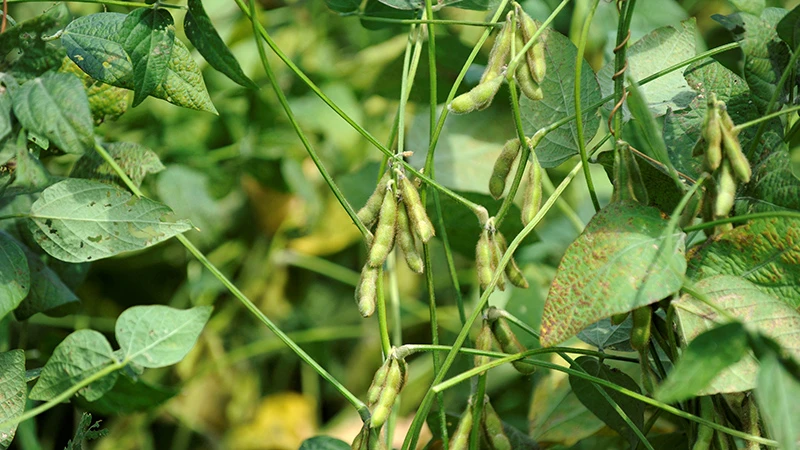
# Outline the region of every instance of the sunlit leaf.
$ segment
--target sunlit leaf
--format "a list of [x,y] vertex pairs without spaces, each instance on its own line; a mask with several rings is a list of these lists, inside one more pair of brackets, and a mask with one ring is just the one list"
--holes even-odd
[[[0,398],[4,399],[0,405],[0,422],[16,418],[24,412],[27,393],[27,389],[25,377],[25,351],[18,349],[0,353]],[[17,424],[10,427],[0,430],[0,448],[5,449],[9,447],[15,435]]]

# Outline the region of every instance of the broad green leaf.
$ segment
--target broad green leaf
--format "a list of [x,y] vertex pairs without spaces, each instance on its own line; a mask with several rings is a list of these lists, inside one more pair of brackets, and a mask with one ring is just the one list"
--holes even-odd
[[[20,349],[0,353],[0,397],[2,401],[0,405],[0,422],[17,418],[24,412],[27,392],[25,376],[25,352]],[[10,446],[16,431],[17,425],[0,430],[0,448],[6,449]]]
[[11,94],[9,91],[9,87],[5,85],[4,80],[0,79],[0,140],[1,140],[10,134],[12,129],[11,118],[11,111],[12,107]]
[[[745,79],[751,90],[753,102],[761,114],[767,114],[766,108],[775,90],[777,83],[787,66],[790,56],[790,50],[786,44],[777,37],[776,26],[781,18],[773,14],[765,14],[760,17],[743,12],[726,16],[716,15],[712,16],[733,34],[734,39],[739,43],[740,48],[744,54],[744,73]],[[780,108],[784,101],[779,94],[774,109]],[[789,86],[784,86],[784,91]]]
[[43,313],[49,316],[62,316],[74,312],[80,303],[79,299],[73,292],[60,278],[57,273],[44,263],[41,256],[34,253],[27,247],[23,247],[30,273],[30,282],[31,286],[27,297],[22,301],[14,312],[16,319],[22,321],[37,313]]
[[[540,86],[544,94],[543,100],[533,101],[523,96],[520,100],[520,111],[525,134],[530,137],[540,129],[575,114],[574,103],[575,65],[578,50],[568,38],[549,27],[541,36],[545,43],[545,59],[547,67],[546,75]],[[546,135],[535,150],[541,165],[546,168],[557,166],[578,153],[577,131],[574,119]],[[588,110],[588,106],[596,103],[602,98],[597,80],[588,63],[584,62],[580,75],[582,114],[585,144],[589,143],[596,133],[599,126],[598,110]]]
[[800,220],[779,217],[754,220],[714,237],[703,245],[692,250],[689,255],[688,278],[699,280],[718,275],[730,275],[739,276],[753,283],[763,292],[800,311],[800,271],[797,266],[800,262]]
[[352,447],[344,441],[327,436],[317,436],[305,440],[300,446],[299,450],[348,450]]
[[[634,432],[615,409],[601,394],[592,382],[570,374],[569,380],[576,397],[596,416],[618,433],[628,439],[632,449],[638,440]],[[598,361],[595,357],[583,356],[574,360],[577,365],[590,375],[609,381],[617,385],[633,391],[639,393],[640,389],[636,382],[624,373]],[[638,401],[611,389],[601,387],[622,410],[639,430],[643,429],[644,421],[644,404]],[[573,364],[572,369],[578,369]]]
[[760,15],[766,7],[766,4],[765,0],[729,0],[734,6],[737,10],[755,15]]
[[135,306],[124,311],[119,317],[115,325],[116,338],[123,352],[124,360],[133,362],[147,368],[165,367],[179,362],[193,347],[212,311],[211,306],[200,306],[185,310],[181,310],[159,305]]
[[799,44],[800,46],[800,6],[797,6],[786,14],[783,19],[781,19],[776,28],[777,35],[793,50],[796,49]]
[[149,411],[161,405],[179,393],[178,389],[164,387],[147,383],[141,379],[134,381],[126,376],[120,376],[112,389],[107,392],[100,398],[92,402],[88,402],[80,398],[76,399],[78,406],[94,413],[105,415],[131,414],[137,412]]
[[400,30],[402,27],[393,23],[390,23],[368,19],[372,17],[379,18],[402,19],[413,19],[418,17],[418,11],[410,10],[402,10],[391,7],[382,3],[378,0],[367,0],[360,22],[363,27],[369,30],[379,30],[388,28]]
[[[727,275],[722,275],[703,279],[695,285],[694,289],[705,294],[711,302],[730,313],[739,321],[756,329],[780,343],[783,348],[796,358],[800,355],[800,314],[784,302],[764,293],[754,284],[741,278]],[[679,321],[679,329],[684,341],[689,344],[703,332],[717,327],[728,321],[707,305],[685,293],[678,301],[673,301]],[[707,388],[700,390],[697,395],[709,395],[719,393],[741,392],[755,387],[758,364],[752,356],[747,356],[740,361],[719,374]]]
[[92,117],[87,98],[81,82],[71,74],[49,72],[40,77],[32,80],[20,86],[12,95],[14,113],[24,128],[43,135],[65,152],[79,154],[92,150],[94,143],[94,133]]
[[539,442],[556,442],[568,446],[594,434],[604,426],[602,421],[586,408],[574,394],[567,375],[563,372],[549,371],[536,381],[532,398],[528,418],[532,438]]
[[800,383],[786,371],[774,355],[770,355],[759,362],[761,366],[758,375],[755,393],[761,414],[770,432],[770,436],[778,441],[782,450],[796,450],[800,441],[800,401]]
[[[695,56],[696,30],[695,19],[689,19],[676,26],[669,26],[658,28],[634,43],[626,50],[629,65],[626,76],[636,80],[641,80],[662,70]],[[650,111],[657,116],[665,114],[668,109],[678,110],[686,107],[695,95],[680,72],[674,71],[640,87],[643,97],[647,99]],[[612,95],[614,90],[612,76],[615,71],[613,61],[602,68],[598,74],[603,95]]]
[[30,273],[25,255],[23,251],[16,240],[4,231],[0,231],[0,320],[16,308],[23,299],[27,296],[31,286],[31,280]]
[[[325,0],[327,6],[333,11],[344,14],[348,13],[352,13],[358,10],[360,6],[361,2],[360,0]],[[188,31],[187,36],[188,38]]]
[[[47,401],[53,398],[87,378],[102,370],[115,362],[112,348],[107,339],[97,331],[85,329],[73,332],[64,339],[55,349],[45,365],[37,381],[29,395],[31,399]],[[119,372],[112,372],[82,389],[77,393],[90,401],[98,399],[105,393],[113,387]]]
[[[230,79],[244,87],[252,89],[258,89],[257,85],[245,75],[236,59],[218,33],[204,8],[201,0],[188,0],[188,7],[183,26],[187,38],[212,67],[224,74]],[[351,12],[358,8],[360,1],[350,0],[337,0],[332,2],[328,1],[328,6],[338,12]],[[345,10],[336,9],[332,3],[336,6]]]
[[59,3],[35,17],[5,30],[0,36],[0,73],[4,72],[14,76],[21,84],[59,66],[64,55],[64,51],[57,41],[41,39],[53,35],[64,28],[70,20],[70,12],[64,3]]
[[[89,75],[98,80],[111,85],[128,89],[134,89],[134,66],[131,56],[125,51],[124,38],[119,32],[127,15],[107,12],[81,17],[70,23],[60,38],[70,59]],[[216,111],[207,93],[200,70],[186,47],[179,39],[175,39],[164,79],[152,92],[152,96],[163,99],[178,106],[215,113]]]
[[660,401],[667,403],[673,403],[689,399],[708,386],[719,373],[741,360],[749,351],[746,331],[740,322],[731,322],[702,333],[691,341],[666,379],[656,390],[655,397]]
[[158,8],[138,8],[129,13],[117,31],[123,47],[130,58],[133,65],[134,77],[134,93],[133,106],[137,106],[148,96],[154,93],[155,89],[164,82],[175,41],[175,33],[173,20],[171,14],[166,9]]
[[753,179],[745,192],[745,198],[747,202],[747,209],[750,213],[783,210],[791,210],[800,211],[800,181],[792,172],[791,158],[785,147],[771,153],[763,162],[755,167]]
[[15,178],[12,186],[17,189],[17,193],[30,193],[39,192],[51,184],[52,182],[49,174],[39,159],[34,156],[28,149],[25,140],[25,133],[21,132],[17,139],[16,146],[16,163]]
[[[137,186],[140,186],[142,181],[147,174],[157,173],[165,169],[155,152],[140,144],[128,142],[118,142],[103,145],[111,156]],[[88,178],[103,181],[112,181],[124,187],[121,180],[107,162],[96,152],[90,152],[83,155],[73,166],[70,176],[76,178]]]
[[678,291],[682,285],[686,268],[684,253],[685,235],[681,232],[665,237],[667,222],[656,209],[629,202],[609,204],[595,215],[584,231],[567,249],[560,264],[544,307],[541,330],[541,342],[543,346],[552,346],[565,340],[596,321],[656,302]]
[[171,210],[164,205],[149,199],[134,197],[130,193],[115,186],[100,182],[80,179],[67,179],[45,189],[38,200],[31,206],[29,228],[35,240],[52,256],[67,262],[81,262],[109,257],[120,253],[146,248],[192,228],[186,221],[170,221]]
[[582,341],[596,347],[601,351],[610,350],[629,352],[635,351],[630,345],[630,335],[632,327],[632,320],[629,315],[620,325],[613,325],[610,319],[606,318],[599,321],[582,330],[577,336]]
[[113,86],[94,79],[78,67],[73,61],[68,58],[64,58],[59,72],[70,73],[78,77],[83,83],[95,123],[99,124],[107,120],[114,120],[120,116],[128,110],[132,94],[130,90]]

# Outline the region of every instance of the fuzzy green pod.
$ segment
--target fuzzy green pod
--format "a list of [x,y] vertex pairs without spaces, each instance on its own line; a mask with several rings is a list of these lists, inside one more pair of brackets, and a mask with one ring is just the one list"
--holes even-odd
[[[527,289],[529,285],[517,263],[513,257],[506,266],[505,271],[506,276],[513,285],[519,288]],[[504,236],[498,230],[495,234],[495,241],[501,254],[507,250],[507,242]]]
[[[504,317],[500,317],[493,321],[491,325],[492,331],[500,347],[504,353],[513,354],[523,352],[527,350],[521,343],[516,336],[507,321]],[[523,360],[519,360],[512,363],[513,367],[519,372],[525,375],[533,374],[536,370],[536,366]]]
[[397,216],[397,199],[392,188],[392,183],[388,183],[385,192],[381,207],[373,241],[369,251],[368,260],[369,267],[380,267],[385,261],[394,244]]
[[514,162],[520,153],[521,147],[519,138],[509,140],[506,142],[500,154],[495,162],[489,183],[489,191],[493,198],[498,199],[502,196],[505,190],[506,182]]
[[737,179],[744,183],[749,183],[752,173],[750,165],[743,152],[738,139],[734,134],[732,130],[725,127],[721,127],[722,133],[723,147],[725,151],[725,155],[730,163],[734,173]]
[[481,78],[480,82],[482,83],[502,75],[508,60],[512,41],[514,38],[514,32],[512,25],[513,13],[509,12],[506,18],[506,21],[497,35],[488,59],[486,68]]
[[379,369],[376,372],[367,394],[367,404],[371,407],[377,402],[385,385],[392,362],[391,359],[386,359]]
[[621,325],[627,318],[629,314],[628,312],[625,313],[615,314],[610,317],[611,324],[615,326]]
[[370,196],[365,204],[357,213],[358,218],[368,227],[369,227],[377,220],[383,200],[387,184],[390,178],[390,173],[386,170],[377,185],[376,188]]
[[[490,239],[491,250],[492,264],[492,273],[499,267],[500,260],[502,257],[502,252],[499,247],[496,238],[496,231],[492,233],[491,232],[489,237]],[[496,287],[501,291],[505,291],[505,278],[501,276],[498,280]]]
[[714,213],[715,217],[720,218],[728,216],[734,204],[736,191],[736,180],[732,171],[729,160],[726,159],[722,164],[719,174],[717,195],[714,207]]
[[369,445],[369,440],[371,429],[366,426],[361,429],[352,442],[351,446],[351,450],[370,450]]
[[521,220],[524,226],[530,223],[539,211],[541,207],[542,200],[543,170],[538,161],[536,155],[532,153],[530,159],[530,166],[528,169],[528,182],[524,192],[523,201],[523,207],[521,213]]
[[405,205],[411,228],[423,243],[427,243],[435,234],[435,230],[429,218],[415,186],[407,177],[401,176],[399,180],[401,197]]
[[492,245],[488,230],[484,229],[481,234],[476,246],[476,268],[479,284],[482,291],[486,289],[491,281],[493,275],[494,269],[492,265],[493,261],[493,256]]
[[709,107],[706,114],[705,124],[702,133],[707,145],[704,153],[704,164],[707,170],[712,171],[716,170],[721,163],[722,157],[722,128],[717,108],[713,107]]
[[473,424],[473,407],[470,402],[461,417],[458,425],[450,440],[449,445],[449,450],[467,450],[469,447],[469,439]]
[[[544,80],[546,73],[545,46],[543,41],[540,37],[526,52],[526,59],[530,74],[535,82],[540,83]],[[519,24],[525,44],[532,39],[533,35],[538,31],[538,27],[531,17],[525,12],[519,4],[515,4],[515,11],[518,18]]]
[[421,274],[424,270],[424,263],[417,249],[413,232],[412,232],[405,203],[398,206],[397,217],[397,225],[396,240],[404,254],[405,260],[409,268],[415,272]]
[[[488,322],[484,320],[480,331],[476,337],[475,344],[476,349],[484,351],[491,351],[492,345],[492,333],[491,328]],[[481,355],[474,355],[474,365],[478,367],[489,363],[491,359],[489,356]]]
[[518,64],[514,73],[514,77],[523,94],[531,100],[536,101],[544,99],[543,91],[539,85],[534,79],[527,64]]
[[688,226],[692,224],[694,220],[700,212],[702,207],[702,200],[698,196],[694,194],[682,212],[678,222],[678,226],[682,228]]
[[389,369],[383,386],[378,397],[373,406],[370,424],[370,428],[380,428],[388,418],[396,400],[405,381],[406,373],[396,358],[390,357]]
[[643,306],[632,311],[633,326],[631,332],[630,342],[632,347],[637,350],[642,351],[646,348],[650,340],[652,317],[652,309],[648,306]]
[[502,420],[492,406],[487,397],[482,411],[481,426],[491,450],[512,450],[511,443],[504,430]]
[[376,311],[377,293],[377,282],[381,272],[380,268],[371,267],[367,263],[363,268],[361,274],[355,293],[355,297],[359,312],[364,318],[370,317]]
[[498,76],[480,83],[468,92],[457,97],[448,105],[448,109],[453,113],[462,114],[468,113],[472,111],[484,109],[490,105],[494,97],[502,84],[503,80],[503,76]]

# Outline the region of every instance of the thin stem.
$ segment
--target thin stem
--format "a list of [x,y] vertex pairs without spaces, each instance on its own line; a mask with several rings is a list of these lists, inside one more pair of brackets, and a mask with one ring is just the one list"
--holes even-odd
[[737,133],[746,128],[750,127],[754,125],[761,124],[770,120],[774,118],[800,110],[800,105],[788,108],[777,111],[757,118],[752,120],[735,126],[733,130],[734,133]]
[[357,286],[359,279],[359,274],[353,270],[316,256],[299,253],[291,250],[285,250],[277,256],[276,260],[278,262],[305,269],[338,281],[351,286]]
[[594,0],[591,8],[585,20],[582,33],[579,41],[575,67],[574,86],[574,106],[576,121],[576,132],[580,155],[583,165],[584,175],[593,205],[596,212],[600,210],[600,206],[596,191],[592,179],[590,167],[588,163],[588,156],[584,138],[583,118],[581,114],[581,98],[582,66],[584,59],[584,54],[591,22],[595,13],[599,0]]
[[694,285],[691,284],[686,280],[681,288],[682,291],[687,293],[713,310],[728,321],[735,322],[739,321],[739,319],[725,309],[720,307],[705,294],[697,290]]
[[399,19],[369,16],[361,14],[352,14],[358,17],[362,20],[376,22],[393,23],[402,25],[425,24],[432,25],[436,24],[447,25],[457,25],[483,27],[492,26],[501,26],[501,24],[494,24],[485,22],[475,21],[450,20],[440,19]]
[[770,212],[763,212],[725,218],[689,226],[683,228],[684,232],[689,232],[711,228],[720,225],[731,223],[745,222],[749,220],[766,219],[777,217],[787,217],[796,219],[800,219],[800,213],[792,211],[772,211]]
[[0,217],[0,221],[5,220],[9,220],[22,218],[26,218],[30,217],[30,214],[24,213],[14,213],[16,214],[2,215]]

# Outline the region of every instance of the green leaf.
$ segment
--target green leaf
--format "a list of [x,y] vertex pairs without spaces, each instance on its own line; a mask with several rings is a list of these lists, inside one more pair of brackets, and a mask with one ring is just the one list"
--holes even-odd
[[[189,40],[212,67],[224,74],[233,81],[248,89],[259,89],[257,85],[245,75],[237,61],[214,27],[204,8],[201,0],[188,0],[188,8],[183,25],[186,36]],[[334,2],[345,9],[354,4],[354,9],[343,11],[336,9],[328,1],[328,6],[339,12],[351,12],[358,8],[360,1],[350,0],[338,0]]]
[[729,0],[734,6],[737,10],[755,15],[760,15],[766,7],[766,3],[765,0]]
[[666,379],[656,390],[655,397],[660,401],[667,403],[673,403],[689,399],[708,387],[715,377],[724,370],[741,360],[749,351],[747,335],[743,325],[738,322],[732,322],[712,329],[701,334],[691,341]]
[[95,123],[99,124],[107,120],[114,120],[120,116],[128,110],[132,92],[126,89],[113,86],[96,80],[83,71],[73,61],[65,57],[59,71],[65,73],[70,73],[78,77],[83,83]]
[[[360,0],[325,0],[326,4],[331,10],[336,12],[345,14],[350,13],[357,11],[360,6],[361,2]],[[188,37],[188,31],[187,34]]]
[[99,420],[96,422],[92,423],[92,416],[88,413],[83,413],[79,422],[73,439],[68,442],[64,450],[83,450],[83,442],[97,439],[108,435],[109,431],[106,429],[101,429],[100,426],[101,421]]
[[609,204],[595,215],[583,232],[566,250],[550,289],[543,312],[541,331],[542,346],[551,346],[564,341],[592,323],[615,314],[622,313],[656,302],[678,291],[682,285],[686,268],[684,253],[685,235],[681,232],[665,237],[667,222],[657,209],[630,202]]
[[[777,37],[776,26],[781,17],[765,14],[761,17],[742,12],[727,16],[715,15],[711,17],[719,22],[732,33],[744,55],[744,71],[745,79],[751,90],[753,101],[761,114],[766,114],[767,105],[775,90],[777,83],[787,66],[790,56],[790,50],[786,44]],[[773,108],[778,109],[785,101],[779,95]],[[785,90],[790,86],[783,86]]]
[[378,0],[367,0],[366,5],[364,8],[363,16],[360,20],[361,25],[368,30],[379,30],[388,28],[395,29],[403,28],[397,24],[374,20],[369,20],[370,17],[380,18],[401,19],[412,19],[417,18],[419,12],[412,10],[402,10],[393,8],[382,3]]
[[[638,401],[611,389],[595,385],[591,382],[570,374],[569,380],[574,393],[583,405],[610,427],[628,440],[632,448],[636,446],[638,438],[623,418],[598,391],[597,387],[603,389],[608,395],[622,410],[639,430],[643,429],[644,421],[644,404]],[[583,356],[574,360],[577,365],[590,375],[609,381],[617,385],[633,391],[639,393],[640,389],[636,382],[626,374],[605,364],[599,362],[595,357]],[[578,370],[573,364],[572,369]]]
[[149,199],[134,197],[130,193],[115,186],[99,182],[80,179],[67,179],[45,189],[38,200],[31,206],[29,226],[35,240],[52,256],[67,262],[81,262],[109,257],[120,253],[146,248],[190,229],[190,224],[185,221],[170,221],[171,210],[164,205]]
[[[785,349],[796,358],[800,355],[800,314],[785,303],[762,292],[757,286],[742,278],[726,275],[721,275],[703,279],[695,285],[694,289],[705,294],[716,306],[727,311],[739,321],[755,328],[766,335],[776,340]],[[691,345],[692,341],[703,332],[715,328],[728,321],[704,303],[685,293],[678,301],[673,301],[679,321],[679,329],[683,340]],[[697,395],[709,395],[719,393],[741,392],[755,387],[758,364],[752,356],[747,356],[716,376],[708,387],[699,391]]]
[[[164,170],[164,166],[156,154],[148,148],[140,144],[128,142],[117,142],[103,145],[111,156],[137,186],[141,186],[142,181],[147,174],[157,173]],[[113,168],[96,152],[90,152],[83,155],[73,167],[69,177],[80,178],[86,178],[109,182],[114,182],[124,188],[124,183],[116,174]]]
[[797,6],[788,13],[781,19],[776,28],[776,32],[781,39],[788,45],[791,50],[796,49],[799,44],[800,46],[800,6]]
[[782,450],[796,450],[800,441],[800,404],[797,400],[800,396],[800,384],[780,363],[774,355],[770,354],[760,361],[761,367],[758,374],[757,383],[755,394],[762,417],[770,432],[770,436],[778,441]]
[[[69,24],[62,35],[61,40],[70,59],[89,75],[98,80],[111,85],[128,89],[134,89],[134,65],[124,46],[124,39],[119,32],[127,15],[116,13],[97,13],[79,18]],[[179,39],[175,39],[163,81],[153,90],[152,95],[182,107],[215,113],[216,111],[206,90],[200,70],[186,47]]]
[[0,320],[16,308],[23,299],[27,296],[31,286],[31,280],[30,273],[25,255],[16,239],[15,239],[4,231],[0,231]]
[[763,162],[755,167],[753,179],[745,191],[745,198],[747,202],[747,211],[752,213],[782,210],[789,210],[800,211],[800,181],[792,172],[792,166],[790,154],[785,147],[771,153]]
[[[55,349],[45,365],[29,396],[31,399],[44,401],[52,399],[76,384],[102,370],[115,362],[112,348],[106,338],[97,331],[85,329],[73,332],[64,339]],[[106,392],[111,389],[116,381],[118,372],[112,372],[82,389],[77,393],[90,401],[98,399]]]
[[630,345],[630,335],[632,327],[632,320],[629,315],[620,325],[613,325],[609,318],[603,319],[589,326],[581,331],[577,336],[582,341],[596,347],[601,351],[611,350],[627,352],[631,352],[635,351]]
[[[540,129],[575,113],[574,104],[575,64],[577,57],[577,49],[569,39],[551,28],[547,28],[541,37],[545,44],[545,58],[547,69],[545,78],[540,84],[544,96],[543,100],[533,101],[524,96],[520,100],[520,111],[525,134],[530,137]],[[575,121],[570,122],[547,134],[537,147],[535,151],[541,165],[546,168],[557,166],[578,153],[577,131]],[[580,77],[584,135],[585,144],[589,143],[596,133],[600,122],[597,110],[587,110],[585,106],[597,103],[601,98],[600,89],[596,78],[588,63],[583,63]]]
[[[695,46],[697,33],[695,20],[692,18],[681,23],[679,27],[669,26],[659,28],[632,44],[627,51],[629,67],[625,75],[635,80],[641,80],[662,70],[695,56],[696,52]],[[647,99],[650,112],[657,116],[665,114],[668,109],[678,110],[686,107],[695,95],[680,72],[674,71],[640,87],[643,97]],[[615,71],[613,61],[601,69],[598,76],[604,96],[613,94],[614,84],[611,78]]]
[[5,80],[0,79],[0,140],[1,140],[10,134],[12,130],[11,117],[11,112],[12,106],[11,95],[9,86],[5,84]]
[[64,51],[57,41],[41,39],[47,36],[52,36],[67,25],[70,19],[70,12],[64,3],[58,3],[41,14],[8,29],[0,35],[0,73],[4,72],[14,76],[21,83],[37,77],[50,70],[59,66],[64,55]]
[[81,82],[71,74],[49,72],[40,77],[27,82],[14,91],[12,95],[14,113],[24,128],[45,136],[62,150],[68,153],[80,154],[92,149],[94,144],[94,133],[92,117],[85,91]]
[[327,436],[315,436],[304,441],[298,450],[350,450],[350,445],[343,441]]
[[687,275],[692,279],[699,280],[717,275],[730,275],[739,276],[753,283],[763,292],[800,311],[800,272],[797,265],[800,260],[800,220],[787,218],[776,217],[754,220],[714,237],[690,253]]
[[118,29],[119,37],[126,52],[132,61],[134,74],[134,93],[133,106],[137,106],[148,96],[154,93],[155,89],[164,82],[175,41],[175,33],[173,20],[171,15],[167,10],[159,8],[138,8],[129,13]]
[[[4,399],[0,405],[0,423],[19,417],[24,412],[26,401],[27,388],[25,378],[25,352],[20,349],[0,353],[0,398]],[[13,426],[0,430],[0,448],[5,449],[10,446],[16,432],[17,424]]]
[[21,132],[16,141],[16,163],[15,178],[12,186],[17,189],[17,193],[32,193],[39,192],[51,184],[52,184],[49,174],[39,159],[34,156],[28,149],[25,140],[25,133]]
[[193,347],[212,311],[211,306],[200,306],[185,310],[181,310],[159,305],[135,306],[126,310],[119,316],[115,327],[117,340],[123,352],[124,360],[133,362],[147,368],[165,367],[179,362]]
[[564,445],[571,445],[582,439],[592,435],[603,428],[603,422],[584,406],[574,394],[567,375],[562,372],[549,371],[536,382],[533,393],[528,420],[530,424],[531,437],[538,442],[558,442]]
[[153,410],[178,394],[180,390],[147,383],[140,379],[134,381],[126,376],[120,376],[112,389],[107,392],[100,398],[92,402],[88,402],[80,398],[76,400],[77,405],[92,412],[105,415],[133,414],[131,413]]
[[22,301],[14,312],[15,317],[20,321],[28,318],[37,313],[43,313],[50,316],[62,316],[74,312],[80,303],[79,299],[67,285],[61,279],[56,272],[45,264],[40,256],[36,254],[26,247],[23,247],[30,273],[30,289],[26,298]]

